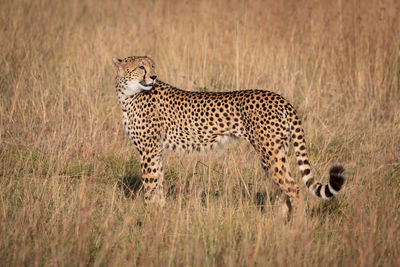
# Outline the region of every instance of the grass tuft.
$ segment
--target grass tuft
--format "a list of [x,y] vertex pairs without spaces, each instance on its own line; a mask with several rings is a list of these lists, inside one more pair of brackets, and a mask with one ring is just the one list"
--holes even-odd
[[[11,266],[27,265],[192,266],[400,266],[400,38],[400,2],[391,0],[349,1],[263,1],[210,1],[99,1],[90,0],[50,1],[4,0],[0,9],[0,139],[0,265]],[[144,206],[141,190],[139,157],[123,132],[114,86],[115,70],[111,58],[150,54],[155,61],[158,78],[177,87],[197,91],[224,91],[255,88],[271,90],[281,94],[295,106],[302,118],[312,170],[316,179],[326,183],[331,163],[340,162],[345,166],[346,182],[336,199],[326,202],[313,198],[302,184],[300,213],[289,222],[275,215],[276,189],[269,176],[261,169],[258,157],[247,142],[237,142],[224,152],[193,156],[164,155],[166,207]],[[291,171],[300,184],[300,176],[291,151]]]

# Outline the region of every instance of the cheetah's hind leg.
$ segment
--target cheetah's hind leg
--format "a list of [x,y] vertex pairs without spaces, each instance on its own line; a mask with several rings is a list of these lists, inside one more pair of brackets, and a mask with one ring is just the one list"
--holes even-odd
[[284,217],[289,218],[290,216],[297,207],[299,202],[299,186],[292,177],[290,172],[285,149],[280,146],[274,149],[270,150],[272,152],[262,156],[262,165],[265,171],[269,171],[273,178],[273,182],[277,185],[279,189],[278,198],[274,205],[277,210],[278,214]]

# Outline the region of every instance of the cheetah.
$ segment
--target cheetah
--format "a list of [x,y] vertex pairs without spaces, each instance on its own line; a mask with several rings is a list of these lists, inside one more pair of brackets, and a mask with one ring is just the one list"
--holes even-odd
[[289,170],[288,159],[289,144],[292,141],[298,166],[302,176],[302,181],[312,194],[323,199],[329,199],[338,194],[344,182],[344,167],[338,163],[331,165],[329,183],[324,186],[313,177],[307,153],[303,127],[295,109],[285,98],[274,92],[262,90],[246,90],[227,92],[196,92],[182,90],[161,81],[157,77],[153,60],[147,56],[131,56],[122,60],[116,58],[112,59],[117,69],[116,82],[116,89],[119,103],[122,109],[122,121],[125,132],[140,154],[145,203],[157,203],[161,205],[165,203],[163,188],[162,151],[166,150],[190,152],[211,150],[224,143],[231,138],[243,138],[251,144],[260,158],[263,169],[270,172],[274,182],[279,188],[281,192],[281,202],[285,207],[287,213],[299,206],[299,186],[294,180]]

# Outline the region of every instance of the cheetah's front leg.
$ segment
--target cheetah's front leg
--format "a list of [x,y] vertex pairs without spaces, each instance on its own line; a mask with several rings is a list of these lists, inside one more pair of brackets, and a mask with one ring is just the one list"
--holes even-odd
[[161,206],[165,205],[165,201],[163,189],[163,181],[164,177],[162,167],[162,161],[161,150],[157,149],[152,151],[146,150],[142,151],[141,156],[142,182],[143,182],[145,197],[145,203],[155,203]]

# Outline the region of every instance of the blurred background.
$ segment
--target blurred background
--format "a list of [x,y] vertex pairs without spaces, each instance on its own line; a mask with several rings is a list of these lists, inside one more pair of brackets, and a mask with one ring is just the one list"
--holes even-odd
[[[399,233],[400,213],[400,2],[395,0],[304,1],[300,0],[274,1],[203,0],[199,1],[92,1],[6,0],[1,2],[0,15],[0,261],[6,265],[120,265],[124,264],[143,265],[377,265],[392,266],[400,264]],[[347,182],[337,200],[322,203],[305,192],[302,217],[285,224],[273,216],[273,185],[260,167],[259,160],[246,142],[237,142],[224,152],[186,157],[165,154],[167,206],[162,210],[152,207],[144,207],[141,195],[138,156],[122,130],[120,108],[117,102],[114,85],[115,71],[111,58],[150,54],[155,62],[158,78],[179,88],[198,91],[226,91],[250,88],[268,89],[281,94],[297,107],[303,121],[313,172],[317,179],[326,182],[327,170],[332,162],[340,160],[346,167]],[[291,172],[300,178],[293,159]]]

